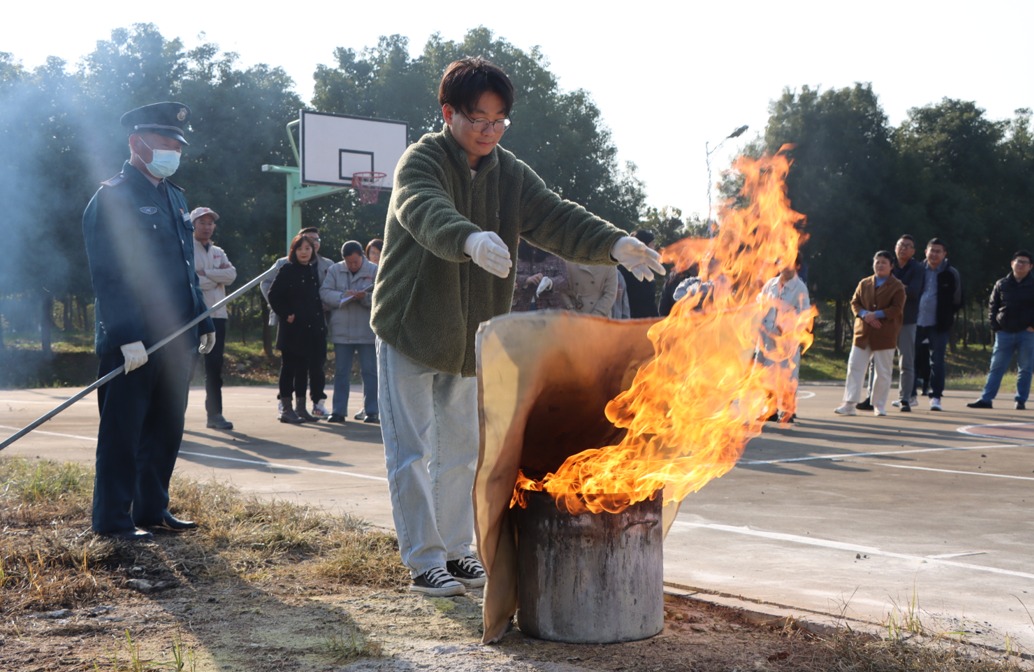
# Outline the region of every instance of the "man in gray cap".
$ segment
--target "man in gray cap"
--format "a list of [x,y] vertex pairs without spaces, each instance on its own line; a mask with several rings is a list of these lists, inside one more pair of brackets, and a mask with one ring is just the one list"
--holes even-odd
[[147,349],[207,310],[194,269],[193,227],[182,188],[167,180],[178,168],[182,147],[187,144],[183,131],[191,110],[181,103],[163,102],[136,108],[121,116],[131,155],[119,174],[103,182],[83,214],[83,233],[95,295],[96,347],[102,376],[121,367],[126,372],[98,388],[99,418],[92,528],[98,534],[130,541],[151,539],[150,527],[179,531],[197,527],[195,522],[176,518],[169,512],[169,484],[182,438],[190,375],[196,351],[207,355],[215,344],[214,325],[209,318],[148,356]]

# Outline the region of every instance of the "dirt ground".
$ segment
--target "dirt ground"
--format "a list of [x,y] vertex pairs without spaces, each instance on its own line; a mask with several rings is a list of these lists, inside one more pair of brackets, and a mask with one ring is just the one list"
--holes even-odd
[[682,598],[668,596],[664,631],[646,641],[609,645],[572,645],[534,640],[514,630],[497,645],[480,645],[481,616],[479,594],[450,598],[428,598],[400,590],[377,590],[331,585],[296,585],[287,577],[255,583],[240,581],[196,584],[145,564],[128,567],[121,581],[102,602],[86,608],[37,613],[6,621],[0,645],[0,669],[21,671],[142,669],[252,672],[338,670],[450,670],[457,672],[492,670],[587,671],[592,670],[771,670],[810,669],[817,653],[824,656],[829,651],[800,629],[752,621],[741,613]]

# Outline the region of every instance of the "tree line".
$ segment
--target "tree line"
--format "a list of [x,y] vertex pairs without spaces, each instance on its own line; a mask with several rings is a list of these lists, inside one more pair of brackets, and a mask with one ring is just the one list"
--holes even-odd
[[[483,27],[469,31],[460,42],[432,36],[415,57],[405,36],[383,36],[374,47],[335,49],[333,65],[315,68],[313,100],[301,101],[284,69],[272,65],[240,66],[237,55],[208,42],[188,51],[178,38],[165,38],[152,23],[116,29],[75,65],[54,57],[31,71],[21,66],[14,54],[0,52],[0,137],[7,159],[0,168],[0,192],[7,207],[2,223],[9,255],[0,272],[0,348],[6,330],[24,332],[39,326],[44,350],[50,349],[50,328],[88,329],[92,295],[80,227],[82,210],[100,182],[116,173],[129,152],[117,118],[127,109],[158,100],[181,100],[192,107],[190,142],[175,181],[186,188],[190,206],[207,205],[221,214],[217,239],[237,267],[241,280],[255,277],[284,252],[285,186],[282,176],[260,172],[263,164],[295,165],[292,143],[285,129],[301,109],[406,121],[410,141],[441,127],[436,87],[445,65],[459,57],[478,53],[501,65],[512,76],[519,96],[504,144],[532,166],[553,189],[628,230],[641,226],[654,229],[661,243],[706,232],[704,221],[683,218],[675,204],[649,208],[634,163],[621,163],[602,114],[587,90],[563,91],[539,49],[521,50]],[[1014,120],[990,121],[975,102],[948,99],[913,110],[898,128],[891,127],[868,83],[848,88],[786,90],[772,104],[765,134],[748,143],[743,152],[760,156],[791,142],[794,165],[787,188],[794,208],[806,215],[810,239],[803,251],[814,301],[832,301],[840,317],[857,280],[869,271],[873,251],[892,246],[899,233],[911,232],[921,243],[935,235],[947,240],[951,262],[959,267],[971,305],[983,302],[995,279],[1005,274],[1010,252],[1029,245],[1034,151],[1030,129],[1031,110],[1017,110]],[[365,242],[382,233],[388,198],[363,206],[350,190],[305,205],[304,221],[323,230],[324,255],[336,259],[338,247],[348,238]],[[235,307],[234,315],[241,324],[263,324],[265,304],[254,298]],[[734,194],[736,175],[724,176],[723,193]]]

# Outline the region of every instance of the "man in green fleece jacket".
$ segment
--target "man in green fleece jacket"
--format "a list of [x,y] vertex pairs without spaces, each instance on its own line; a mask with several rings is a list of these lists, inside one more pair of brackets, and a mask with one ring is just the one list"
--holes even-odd
[[657,254],[613,225],[551,191],[531,168],[497,145],[509,125],[514,95],[512,83],[500,68],[481,58],[465,58],[449,65],[440,83],[439,98],[445,125],[441,132],[428,134],[409,147],[398,164],[386,224],[385,242],[373,298],[372,325],[377,337],[379,402],[393,515],[402,558],[413,576],[412,590],[435,596],[459,595],[486,582],[483,568],[471,551],[473,536],[472,490],[479,439],[475,369],[475,333],[480,323],[510,310],[514,288],[513,266],[520,237],[571,262],[590,264],[622,264],[639,278],[665,273]]

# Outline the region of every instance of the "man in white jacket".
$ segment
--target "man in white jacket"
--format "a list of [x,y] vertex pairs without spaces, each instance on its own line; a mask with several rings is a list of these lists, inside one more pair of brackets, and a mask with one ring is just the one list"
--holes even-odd
[[[194,229],[195,268],[206,306],[210,307],[226,297],[226,286],[235,282],[237,272],[222,248],[213,244],[212,239],[219,216],[215,211],[207,207],[198,207],[191,212],[190,216]],[[226,430],[233,430],[233,424],[225,419],[222,413],[222,373],[226,328],[228,315],[225,305],[211,315],[215,328],[216,340],[215,347],[204,357],[205,367],[207,428]]]

